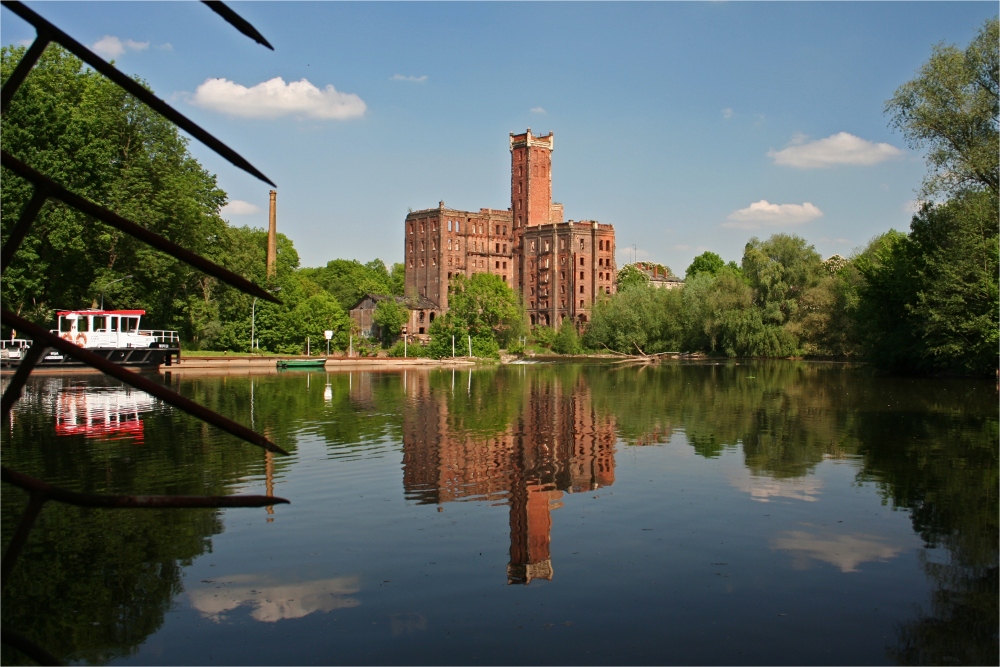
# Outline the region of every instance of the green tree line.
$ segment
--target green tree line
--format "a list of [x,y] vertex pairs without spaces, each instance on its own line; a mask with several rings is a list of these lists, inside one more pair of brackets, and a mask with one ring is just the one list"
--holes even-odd
[[[178,330],[186,349],[302,353],[308,336],[319,349],[325,330],[334,330],[333,349],[346,349],[351,331],[347,312],[364,293],[402,294],[403,265],[388,267],[379,259],[366,263],[337,259],[320,268],[302,268],[291,240],[279,233],[276,277],[266,277],[266,231],[229,225],[219,213],[227,198],[212,176],[188,152],[187,143],[174,126],[55,44],[47,48],[1,118],[4,149],[72,190],[269,289],[282,300],[282,306],[258,301],[58,202],[48,201],[6,272],[0,291],[5,306],[42,325],[51,325],[53,309],[90,307],[102,301],[107,308],[139,308],[147,311],[144,327]],[[0,183],[2,231],[6,237],[32,193],[32,185],[7,172]],[[0,77],[5,82],[25,52],[24,47],[2,47]]]

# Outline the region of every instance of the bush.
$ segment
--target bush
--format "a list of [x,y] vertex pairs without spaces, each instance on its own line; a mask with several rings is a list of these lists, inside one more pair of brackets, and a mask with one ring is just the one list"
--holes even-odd
[[[499,358],[499,344],[492,336],[484,335],[473,337],[471,341],[473,356],[480,358]],[[468,342],[464,341],[467,355],[467,350]],[[456,341],[456,347],[458,347],[458,341]],[[460,352],[458,356],[463,356]]]
[[534,341],[539,345],[551,349],[555,340],[556,332],[553,328],[542,325],[537,325],[533,331],[533,335]]
[[404,358],[404,351],[406,358],[426,358],[430,356],[428,347],[412,340],[404,346],[404,341],[401,339],[394,344],[388,351],[388,356],[396,358]]
[[570,318],[566,317],[563,320],[559,330],[555,337],[552,346],[553,351],[559,354],[579,354],[583,351],[576,328],[573,322]]

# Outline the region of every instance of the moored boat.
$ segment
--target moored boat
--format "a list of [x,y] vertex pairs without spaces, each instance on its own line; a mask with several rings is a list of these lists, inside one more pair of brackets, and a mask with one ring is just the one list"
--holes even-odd
[[313,369],[325,367],[326,358],[319,358],[315,359],[280,359],[276,363],[278,369]]
[[[161,364],[170,365],[180,359],[180,340],[177,332],[168,330],[140,330],[140,319],[145,314],[145,310],[109,310],[87,309],[57,311],[57,328],[50,332],[114,363],[129,366],[155,367]],[[17,368],[33,341],[13,337],[0,341],[0,368]],[[84,366],[84,363],[55,349],[48,348],[37,365],[42,367],[63,366]]]

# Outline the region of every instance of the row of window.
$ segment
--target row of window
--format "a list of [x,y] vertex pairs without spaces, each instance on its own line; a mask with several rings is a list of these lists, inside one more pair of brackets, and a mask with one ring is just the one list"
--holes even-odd
[[[548,309],[548,300],[540,300],[538,303],[538,309]],[[566,299],[560,299],[560,307],[564,309],[566,308]],[[535,300],[529,300],[529,309],[535,309]],[[579,308],[585,308],[585,300],[581,299],[579,303]],[[531,315],[532,324],[535,324],[535,315]]]
[[[452,279],[453,275],[458,275],[457,273],[449,272],[448,275],[448,280]],[[502,279],[505,283],[507,280],[507,275],[503,274],[505,275],[502,275]]]
[[[486,252],[486,243],[473,241],[471,244],[471,252]],[[461,241],[456,239],[453,246],[452,239],[448,239],[447,251],[461,251]],[[495,243],[495,254],[507,254],[507,243]],[[422,239],[419,243],[419,252],[425,252],[425,243]],[[412,255],[415,247],[413,242],[408,243],[408,250]],[[436,242],[431,239],[430,248],[431,251],[436,251]]]
[[[609,241],[599,240],[599,251],[611,251],[611,242]],[[559,250],[566,250],[566,238],[559,238]],[[542,241],[543,252],[549,252],[550,248],[550,242],[547,240]],[[585,238],[579,238],[579,249],[582,251],[586,249]],[[532,240],[530,243],[530,251],[536,251],[536,241]]]
[[[447,231],[452,232],[461,233],[461,221],[448,219],[447,222]],[[486,234],[485,223],[476,223],[470,222],[472,228],[471,234]],[[495,225],[495,235],[500,236],[506,236],[508,232],[507,225]],[[408,224],[408,232],[410,235],[414,234],[418,224],[411,220]],[[426,221],[419,221],[419,231],[422,235],[426,230]],[[436,221],[431,219],[430,226],[431,232],[436,232]]]

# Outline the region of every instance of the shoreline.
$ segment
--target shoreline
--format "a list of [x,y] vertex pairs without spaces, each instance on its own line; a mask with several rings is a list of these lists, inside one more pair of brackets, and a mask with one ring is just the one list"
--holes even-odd
[[208,374],[219,373],[265,373],[318,371],[327,372],[342,370],[376,370],[448,367],[470,367],[477,364],[477,360],[465,358],[458,358],[438,360],[423,358],[362,357],[326,357],[323,367],[278,370],[277,362],[283,360],[302,360],[319,361],[325,357],[309,357],[298,355],[257,357],[245,356],[193,356],[181,357],[180,363],[169,366],[161,365],[158,369],[159,374],[188,373]]
[[[269,373],[278,373],[277,362],[283,360],[309,360],[318,361],[324,357],[312,357],[288,355],[282,356],[204,356],[192,355],[181,357],[180,361],[169,366],[147,367],[124,366],[130,370],[141,373],[173,374],[194,373],[198,374]],[[328,372],[342,370],[381,370],[414,368],[469,367],[477,365],[481,360],[465,358],[453,358],[438,360],[423,358],[360,357],[352,358],[327,356],[323,367],[283,370],[279,372],[299,372],[308,370]],[[85,366],[35,367],[31,375],[57,375],[100,374],[99,370]],[[3,376],[13,375],[16,369],[3,368]]]

